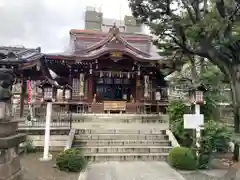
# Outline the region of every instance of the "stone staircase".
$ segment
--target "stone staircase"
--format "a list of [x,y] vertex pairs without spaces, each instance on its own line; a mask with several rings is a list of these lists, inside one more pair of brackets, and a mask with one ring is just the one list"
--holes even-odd
[[150,161],[154,160],[159,161],[159,160],[166,161],[169,150],[172,148],[171,143],[166,133],[166,128],[168,128],[168,120],[160,115],[151,115],[153,116],[145,115],[123,115],[117,114],[119,115],[113,114],[115,115],[107,115],[91,116],[91,118],[86,116],[82,117],[78,122],[75,122],[74,128],[76,129],[75,136],[72,147],[79,148],[83,150],[84,154],[89,160],[94,161],[132,161],[137,160]]

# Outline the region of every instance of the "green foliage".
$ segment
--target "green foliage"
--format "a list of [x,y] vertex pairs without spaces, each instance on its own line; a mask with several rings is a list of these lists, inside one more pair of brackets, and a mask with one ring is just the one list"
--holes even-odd
[[226,152],[229,150],[229,146],[228,143],[229,143],[232,136],[232,132],[230,128],[229,128],[224,124],[217,122],[211,120],[204,124],[204,135],[201,140],[208,141],[210,145],[210,149],[214,152]]
[[213,97],[211,92],[207,92],[204,94],[204,98],[205,104],[201,105],[201,113],[205,115],[204,116],[205,121],[209,121],[207,120],[212,119],[216,121],[219,121],[220,116],[220,112],[219,108],[217,104],[219,102],[217,98]]
[[[198,168],[205,169],[203,168],[208,168],[209,163],[211,159],[213,152],[218,152],[223,153],[227,152],[229,147],[228,144],[230,142],[230,138],[232,134],[231,130],[224,125],[220,123],[216,117],[215,121],[207,119],[206,118],[205,123],[204,132],[200,140],[201,145],[199,150],[195,148],[195,152],[197,151],[199,152],[198,161]],[[167,110],[170,118],[171,125],[171,129],[175,136],[181,146],[191,147],[196,143],[193,143],[195,138],[191,130],[185,130],[183,124],[183,117],[184,113],[186,113],[188,108],[183,101],[172,101],[169,105]],[[207,118],[212,117],[215,112],[210,111],[216,108],[214,102],[216,101],[211,102],[210,95],[206,97],[206,103],[201,109]],[[172,165],[177,168],[181,168],[182,167],[177,167]],[[193,149],[192,152],[194,155]]]
[[228,152],[230,139],[232,135],[232,131],[225,125],[218,122],[216,122],[211,120],[207,122],[206,122],[204,126],[204,134],[201,138],[200,143],[201,145],[199,151],[199,168],[207,168],[212,156],[212,153],[224,153]]
[[[144,23],[148,25],[154,34],[162,40],[170,39],[182,48],[186,53],[190,48],[190,52],[193,48],[196,54],[200,54],[202,56],[208,56],[205,54],[199,53],[198,49],[203,49],[207,51],[206,45],[214,45],[231,40],[231,35],[233,35],[235,31],[239,31],[237,27],[239,20],[239,7],[240,2],[236,0],[227,1],[229,0],[218,1],[212,0],[190,2],[186,0],[180,0],[182,1],[174,0],[171,1],[167,0],[156,1],[148,0],[129,0],[129,5],[134,16]],[[205,43],[201,43],[205,40],[209,40]],[[178,8],[176,10],[176,4]]]
[[182,101],[173,101],[171,102],[170,102],[168,107],[167,110],[169,116],[170,122],[173,122],[178,121],[178,120],[183,118],[183,116],[187,110],[187,108],[186,104]]
[[197,161],[193,153],[189,148],[183,147],[175,147],[170,151],[168,156],[168,160],[171,166],[177,169],[184,170],[195,170],[197,167]]
[[86,167],[87,162],[84,157],[82,153],[79,149],[69,149],[59,153],[56,159],[56,164],[58,168],[62,171],[73,172],[80,172],[82,170]]
[[[226,85],[224,82],[225,78],[225,77],[221,71],[216,66],[211,63],[207,61],[204,61],[199,68],[195,67],[195,71],[199,72],[197,74],[196,81],[201,83],[202,84],[207,88],[207,92],[204,93],[204,98],[205,104],[201,106],[201,113],[203,113],[205,118],[205,120],[213,119],[214,120],[219,120],[220,113],[219,110],[218,103],[221,102],[225,102],[227,101],[226,97],[222,94],[222,91]],[[194,86],[193,82],[190,81],[186,79],[190,79],[193,75],[191,69],[193,68],[189,62],[177,75],[172,77],[170,81],[173,85],[174,86],[179,86],[183,88]],[[201,72],[197,70],[201,68]]]
[[36,148],[33,144],[33,141],[31,139],[27,138],[26,142],[24,142],[24,152],[27,153],[35,153],[36,152]]
[[193,139],[191,135],[191,130],[190,132],[184,129],[184,124],[183,115],[188,112],[188,108],[186,105],[183,101],[171,101],[168,106],[167,110],[169,117],[172,131],[179,143],[183,146],[190,147],[192,143]]

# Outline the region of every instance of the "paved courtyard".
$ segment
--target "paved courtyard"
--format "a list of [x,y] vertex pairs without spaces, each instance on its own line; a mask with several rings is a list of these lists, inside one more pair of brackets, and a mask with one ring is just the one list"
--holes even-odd
[[57,154],[51,154],[53,155],[53,159],[52,161],[42,162],[38,159],[41,157],[42,157],[42,153],[31,153],[33,154],[23,155],[21,157],[21,163],[23,171],[22,172],[24,177],[23,180],[77,180],[79,175],[79,173],[68,173],[60,171],[56,168],[55,167],[55,155]]
[[87,169],[85,173],[81,175],[80,176],[79,180],[186,180],[179,173],[174,170],[165,162],[108,162],[104,163],[100,163],[90,164]]

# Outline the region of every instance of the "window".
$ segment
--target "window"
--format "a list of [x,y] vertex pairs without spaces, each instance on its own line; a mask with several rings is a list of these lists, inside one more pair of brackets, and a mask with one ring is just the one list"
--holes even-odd
[[128,79],[123,79],[123,84],[124,84],[126,85],[131,84],[130,80]]
[[114,84],[122,84],[122,79],[117,78],[115,79],[114,80]]
[[97,84],[104,84],[104,78],[98,78],[97,80]]
[[110,78],[105,78],[105,84],[112,84],[112,79]]

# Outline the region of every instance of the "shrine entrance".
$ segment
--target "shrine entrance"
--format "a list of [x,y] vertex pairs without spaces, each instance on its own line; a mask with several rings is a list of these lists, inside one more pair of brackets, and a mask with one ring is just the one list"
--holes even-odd
[[131,96],[133,92],[133,87],[132,89],[131,83],[132,83],[130,79],[119,78],[111,77],[113,78],[106,77],[108,78],[97,78],[95,82],[96,92],[96,98],[97,102],[108,101],[130,101]]

